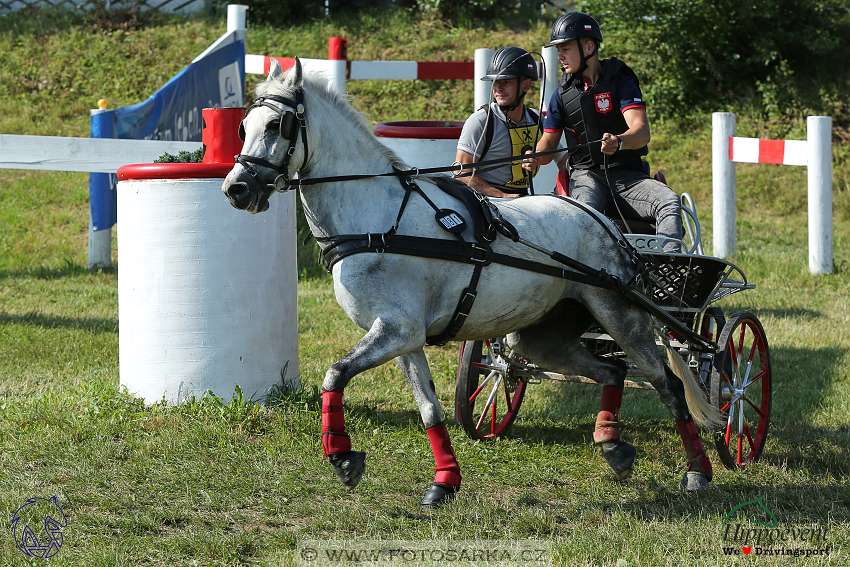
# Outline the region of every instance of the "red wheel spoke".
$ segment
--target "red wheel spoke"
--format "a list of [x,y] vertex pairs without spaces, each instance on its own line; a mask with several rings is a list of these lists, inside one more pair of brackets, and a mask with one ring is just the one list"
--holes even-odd
[[767,371],[763,369],[755,376],[752,379],[747,385],[747,386],[751,385],[767,374]]
[[485,384],[481,384],[470,397],[469,400],[470,404],[474,403],[474,402],[478,395],[484,387],[486,383]]
[[762,419],[767,419],[767,417],[763,411],[757,406],[747,397],[743,398],[748,402],[751,407],[755,410]]

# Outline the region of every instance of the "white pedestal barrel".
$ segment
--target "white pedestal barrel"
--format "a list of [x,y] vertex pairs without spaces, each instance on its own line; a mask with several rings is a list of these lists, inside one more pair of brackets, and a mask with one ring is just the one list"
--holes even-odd
[[[464,122],[408,121],[406,122],[389,122],[376,125],[375,130],[378,140],[397,154],[401,160],[411,167],[422,169],[436,167],[450,167],[455,161],[458,141]],[[553,162],[540,168],[533,180],[534,194],[555,193],[558,170],[557,165]]]
[[163,400],[172,405],[201,396],[208,390],[227,401],[239,384],[246,398],[260,399],[274,384],[280,384],[284,367],[286,381],[295,386],[298,380],[296,227],[295,218],[295,192],[277,195],[267,212],[255,215],[233,209],[221,191],[222,178],[150,179],[125,180],[118,183],[118,260],[120,384],[149,404]]

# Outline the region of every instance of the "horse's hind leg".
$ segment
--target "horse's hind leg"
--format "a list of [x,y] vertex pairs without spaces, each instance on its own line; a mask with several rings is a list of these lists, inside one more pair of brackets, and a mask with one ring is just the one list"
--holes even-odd
[[353,489],[361,480],[365,467],[365,452],[352,451],[350,436],[346,430],[343,406],[343,392],[352,377],[368,369],[377,367],[403,353],[421,345],[413,334],[403,332],[401,326],[390,325],[380,319],[376,319],[368,333],[343,358],[328,369],[322,387],[322,444],[325,455],[332,465],[337,476],[346,487]]
[[451,501],[460,487],[461,479],[460,468],[445,425],[443,421],[443,412],[438,398],[424,351],[421,349],[396,357],[396,362],[404,374],[417,402],[431,446],[436,465],[434,481],[420,503],[420,510],[429,510],[437,508]]
[[687,492],[705,489],[712,476],[712,468],[703,448],[698,432],[689,411],[683,383],[666,365],[659,354],[652,328],[651,318],[647,313],[631,304],[626,299],[609,296],[596,304],[607,307],[594,309],[594,313],[608,332],[641,370],[645,378],[651,383],[674,418],[684,446],[688,462],[688,469],[682,480],[682,486]]
[[578,375],[591,377],[603,387],[602,397],[593,435],[594,443],[599,446],[602,454],[612,471],[621,478],[626,478],[633,472],[636,450],[632,445],[622,441],[618,418],[627,366],[624,361],[614,358],[597,356],[587,351],[579,340],[582,333],[589,327],[593,320],[584,307],[576,303],[570,303],[563,306],[566,316],[555,318],[540,324],[525,328],[509,337],[510,347],[544,368],[567,375]]

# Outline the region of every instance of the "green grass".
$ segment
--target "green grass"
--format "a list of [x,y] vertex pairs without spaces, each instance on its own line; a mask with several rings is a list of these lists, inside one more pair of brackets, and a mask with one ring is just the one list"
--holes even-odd
[[[290,565],[298,542],[309,539],[448,539],[544,540],[552,543],[556,565],[606,566],[847,565],[850,536],[850,361],[850,211],[847,196],[846,146],[835,146],[835,275],[808,276],[804,168],[738,165],[738,262],[758,289],[730,297],[721,304],[727,316],[746,309],[760,317],[770,342],[775,384],[772,426],[762,460],[743,473],[723,470],[706,435],[716,475],[708,492],[684,496],[677,487],[686,463],[670,416],[652,392],[626,390],[621,417],[626,439],[638,446],[638,466],[631,480],[616,481],[590,443],[599,388],[575,384],[533,384],[510,436],[494,444],[473,443],[456,424],[448,425],[465,479],[456,504],[431,515],[418,513],[417,504],[433,477],[433,462],[413,398],[394,363],[359,375],[346,391],[347,419],[357,449],[368,451],[367,474],[354,492],[344,490],[321,455],[319,389],[325,371],[363,335],[337,307],[328,278],[306,278],[299,282],[300,390],[281,390],[268,406],[207,398],[175,407],[147,406],[119,390],[117,270],[86,271],[87,187],[85,174],[0,171],[0,504],[7,528],[0,540],[0,565],[31,565],[15,547],[9,519],[29,497],[57,495],[69,521],[55,564],[88,566],[187,565]],[[43,61],[45,70],[77,56],[80,48],[125,50],[127,42],[150,41],[150,61],[139,48],[125,57],[153,66],[149,77],[130,77],[118,59],[114,70],[147,94],[171,76],[174,61],[186,61],[223,30],[202,19],[163,23],[120,36],[47,24],[40,51],[26,41],[38,23],[0,19],[0,48],[14,60]],[[249,51],[287,54],[304,42],[315,47],[304,56],[321,57],[327,35],[346,34],[352,47],[351,59],[460,53],[484,39],[484,30],[455,31],[432,21],[415,30],[417,41],[402,42],[400,32],[355,24],[316,23],[298,30],[252,30]],[[828,526],[831,558],[724,557],[721,525],[727,513],[740,503],[761,498],[783,526]],[[710,118],[655,126],[651,157],[654,168],[664,169],[673,188],[696,196],[709,251],[711,238]],[[116,91],[74,92],[57,88],[47,93],[0,91],[0,132],[85,135],[92,101]],[[362,85],[359,103],[376,121],[402,117],[412,107],[420,118],[463,118],[472,107],[468,85],[411,84],[419,91],[380,85]],[[452,416],[458,345],[426,349],[446,415]],[[500,29],[493,42],[538,42],[545,32],[533,26],[527,30]],[[778,127],[758,123],[740,109],[740,135]]]

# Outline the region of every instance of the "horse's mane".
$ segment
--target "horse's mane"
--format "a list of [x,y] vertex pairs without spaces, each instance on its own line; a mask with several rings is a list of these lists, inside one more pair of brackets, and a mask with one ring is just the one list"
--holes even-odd
[[[302,73],[303,88],[331,104],[337,115],[353,124],[375,148],[379,151],[395,166],[399,168],[406,168],[406,166],[394,152],[379,142],[373,132],[371,125],[364,115],[351,105],[350,97],[330,88],[328,81],[324,77],[314,74]],[[287,89],[284,82],[286,76],[293,71],[289,69],[284,74],[284,80],[266,79],[255,88],[256,97],[267,93],[285,96],[292,95],[293,89]]]

